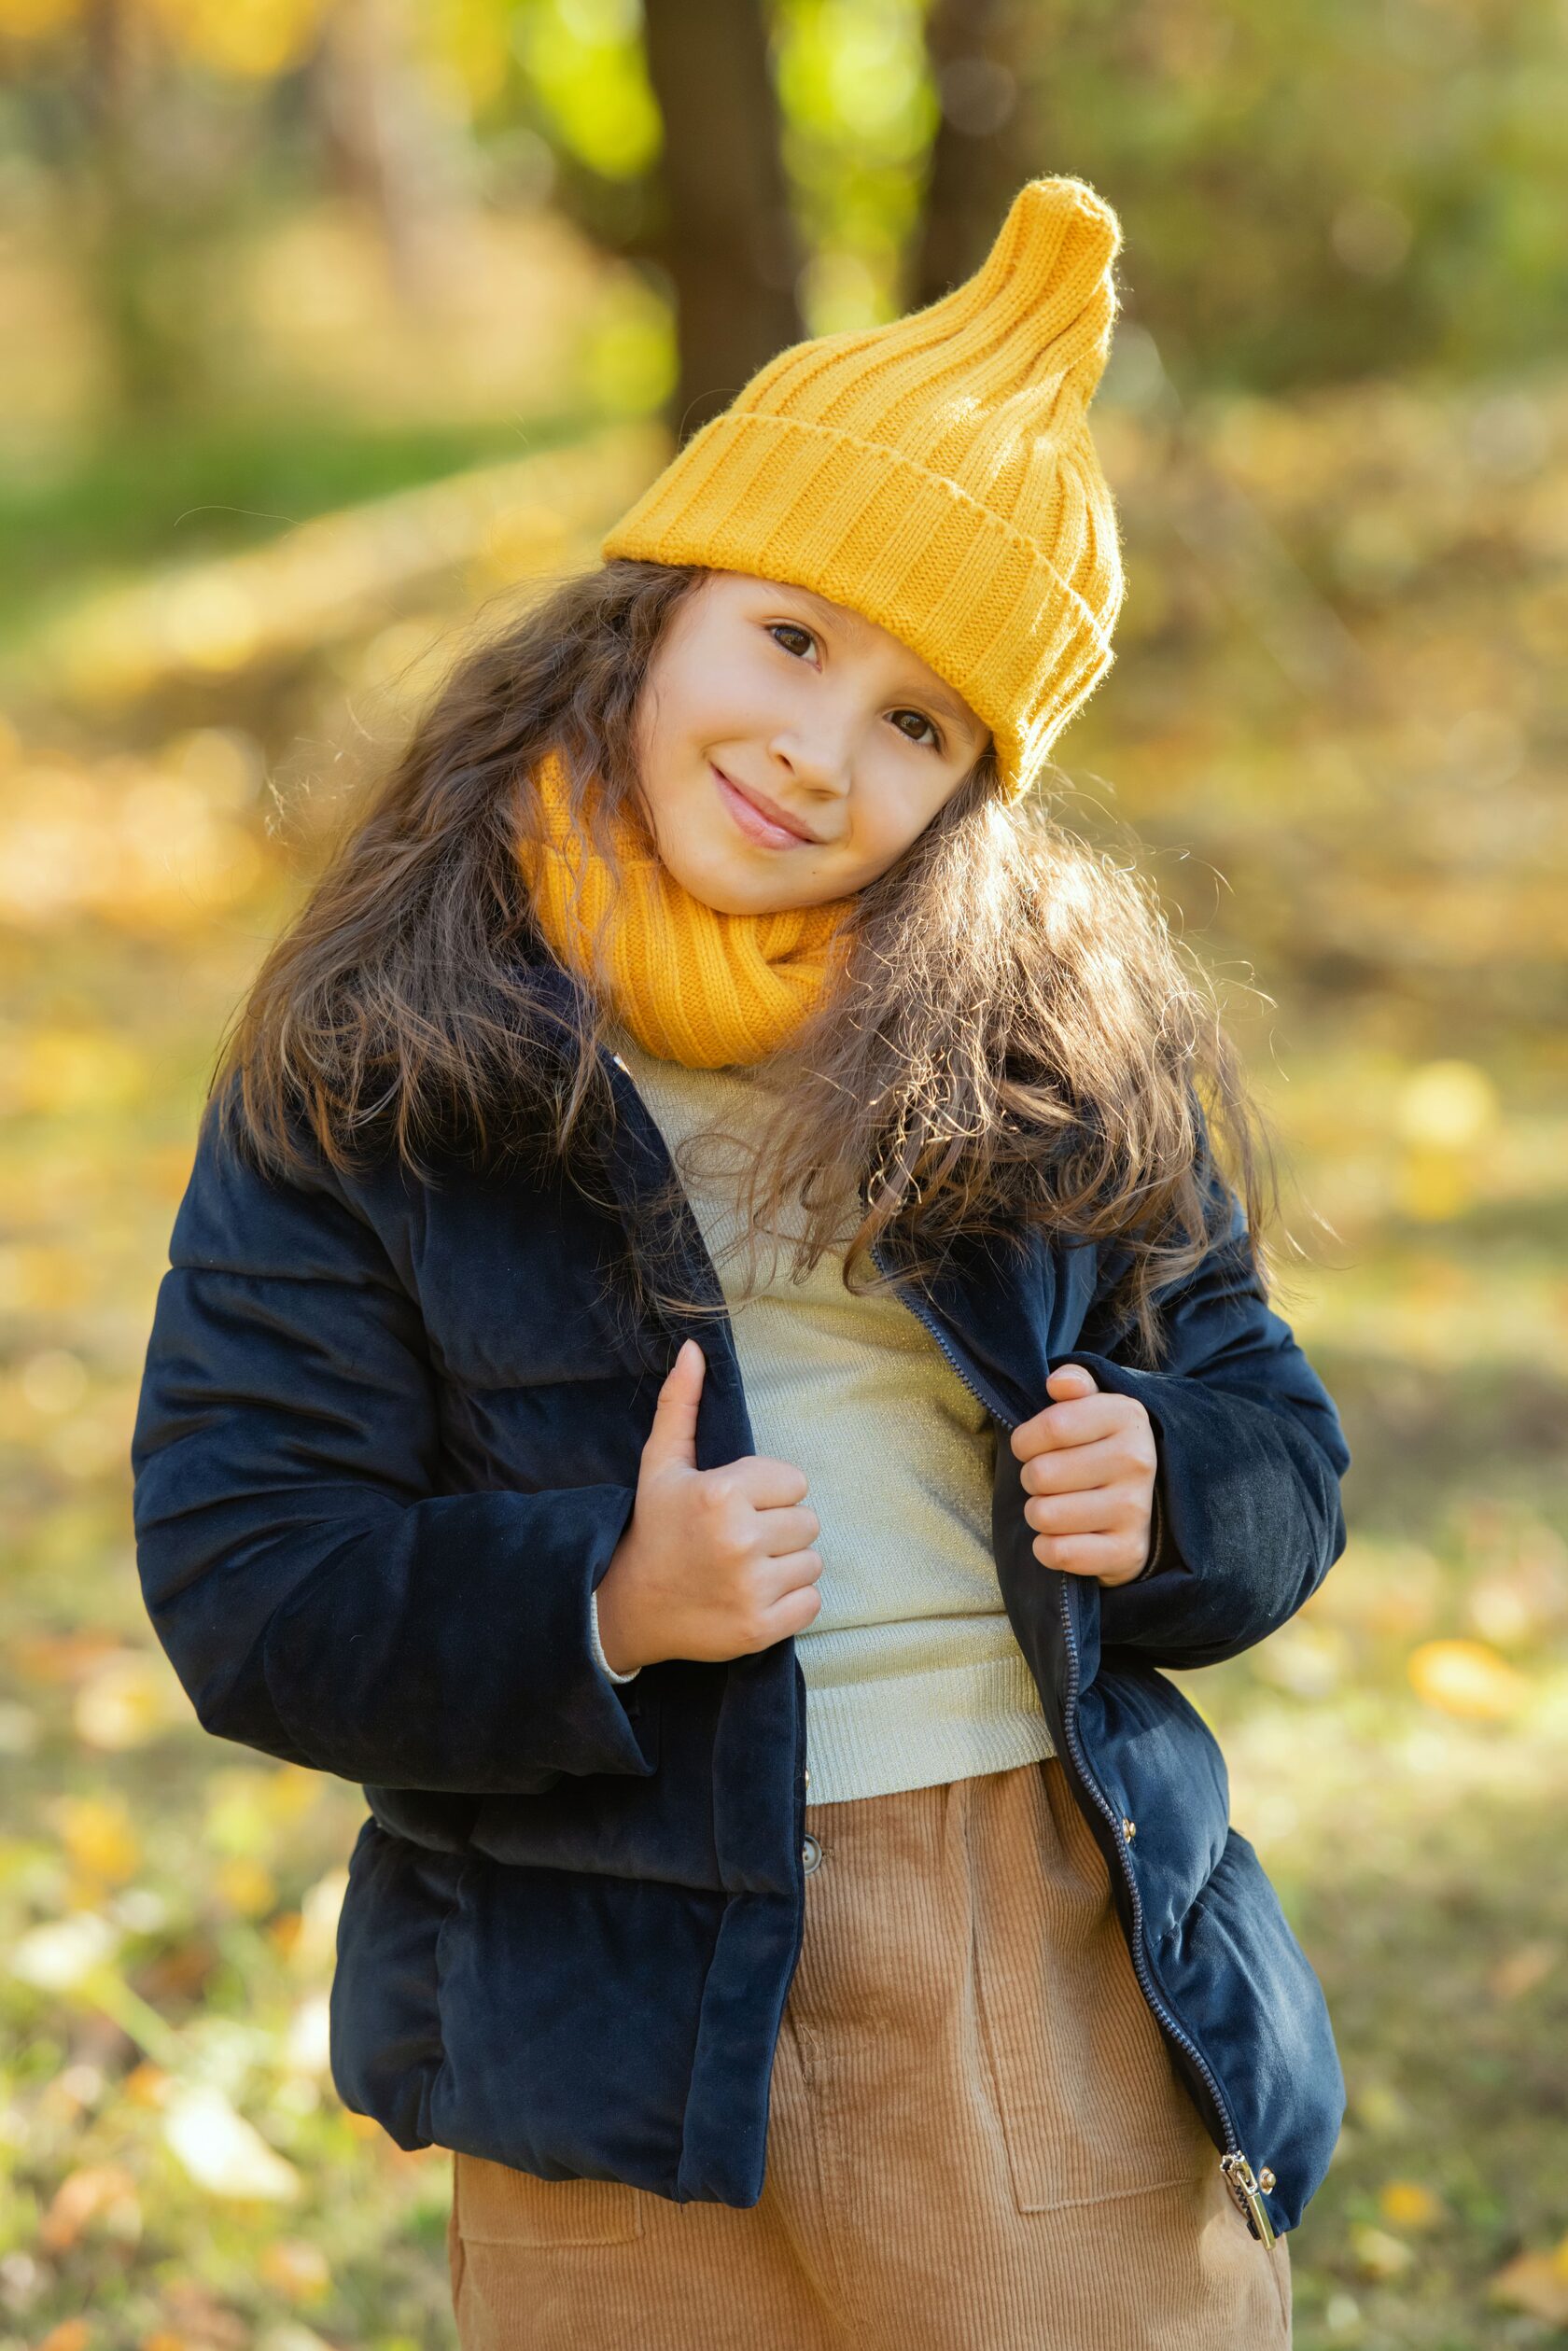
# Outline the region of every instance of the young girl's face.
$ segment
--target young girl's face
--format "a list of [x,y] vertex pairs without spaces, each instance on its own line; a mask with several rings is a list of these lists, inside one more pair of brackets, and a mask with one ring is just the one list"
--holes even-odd
[[989,732],[960,696],[901,640],[862,616],[807,590],[735,572],[711,572],[679,608],[651,663],[637,720],[639,771],[660,858],[687,890],[719,912],[755,913],[814,905],[854,892],[886,870],[929,823],[987,748]]

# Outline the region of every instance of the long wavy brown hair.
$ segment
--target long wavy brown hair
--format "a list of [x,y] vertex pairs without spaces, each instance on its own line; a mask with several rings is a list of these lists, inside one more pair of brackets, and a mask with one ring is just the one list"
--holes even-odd
[[[959,1235],[1015,1244],[1032,1226],[1109,1251],[1111,1324],[1148,1366],[1164,1360],[1158,1294],[1180,1283],[1229,1225],[1232,1183],[1245,1210],[1251,1278],[1269,1294],[1265,1226],[1276,1205],[1273,1145],[1202,968],[1172,933],[1147,879],[1066,829],[1052,809],[1069,779],[1047,766],[1023,799],[1004,803],[991,747],[893,865],[860,890],[837,942],[842,975],[785,1044],[755,1069],[763,1115],[749,1149],[742,1221],[754,1233],[794,1232],[797,1280],[833,1250],[852,1294],[885,1286],[864,1254],[888,1231],[903,1277],[932,1273]],[[701,568],[616,559],[556,583],[507,623],[461,644],[394,761],[357,810],[301,911],[271,950],[221,1046],[214,1081],[223,1116],[262,1163],[286,1179],[318,1154],[344,1175],[393,1152],[421,1182],[441,1182],[444,1163],[553,1160],[607,1207],[606,1152],[617,1104],[604,1048],[617,1011],[602,986],[581,988],[564,1015],[530,984],[548,950],[531,917],[517,843],[543,831],[533,771],[547,748],[563,756],[578,821],[616,875],[610,811],[624,810],[652,844],[635,752],[639,695],[671,616],[707,575]],[[712,1310],[694,1288],[678,1166],[668,1185],[626,1231],[624,1303],[658,1322]]]

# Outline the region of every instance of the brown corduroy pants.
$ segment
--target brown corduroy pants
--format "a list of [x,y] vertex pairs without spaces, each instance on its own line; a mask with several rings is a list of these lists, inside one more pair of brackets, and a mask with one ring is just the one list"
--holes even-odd
[[1269,2351],[1291,2344],[1291,2280],[1286,2240],[1267,2250],[1251,2236],[1139,1988],[1111,1900],[1107,1869],[1054,1759],[888,1796],[806,1807],[821,1858],[806,1876],[806,1924],[772,2073],[765,2187],[754,2208],[676,2203],[618,2182],[546,2180],[458,2153],[448,2246],[461,2351]]

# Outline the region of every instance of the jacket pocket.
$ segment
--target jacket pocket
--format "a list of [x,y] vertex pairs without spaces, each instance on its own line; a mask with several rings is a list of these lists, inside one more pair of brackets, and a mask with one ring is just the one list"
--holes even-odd
[[1211,2145],[1141,1991],[1113,1903],[1106,1865],[1071,1795],[1059,1760],[1051,1758],[996,1783],[998,1801],[973,1840],[975,1998],[980,2038],[1018,2210],[1042,2211],[1124,2197],[1194,2179],[1212,2163]]
[[461,2150],[455,2155],[454,2182],[455,2230],[464,2248],[491,2246],[538,2248],[568,2246],[605,2246],[635,2240],[643,2235],[642,2190],[619,2181],[585,2178],[548,2179]]

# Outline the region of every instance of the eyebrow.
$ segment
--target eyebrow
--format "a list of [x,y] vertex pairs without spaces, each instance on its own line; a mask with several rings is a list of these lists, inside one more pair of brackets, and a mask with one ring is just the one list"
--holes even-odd
[[[985,724],[950,690],[941,686],[922,687],[915,690],[917,696],[944,713],[955,726],[960,729],[973,723],[983,735],[987,731]],[[842,623],[845,609],[813,590],[790,581],[777,583],[801,597],[817,610],[828,623]]]

